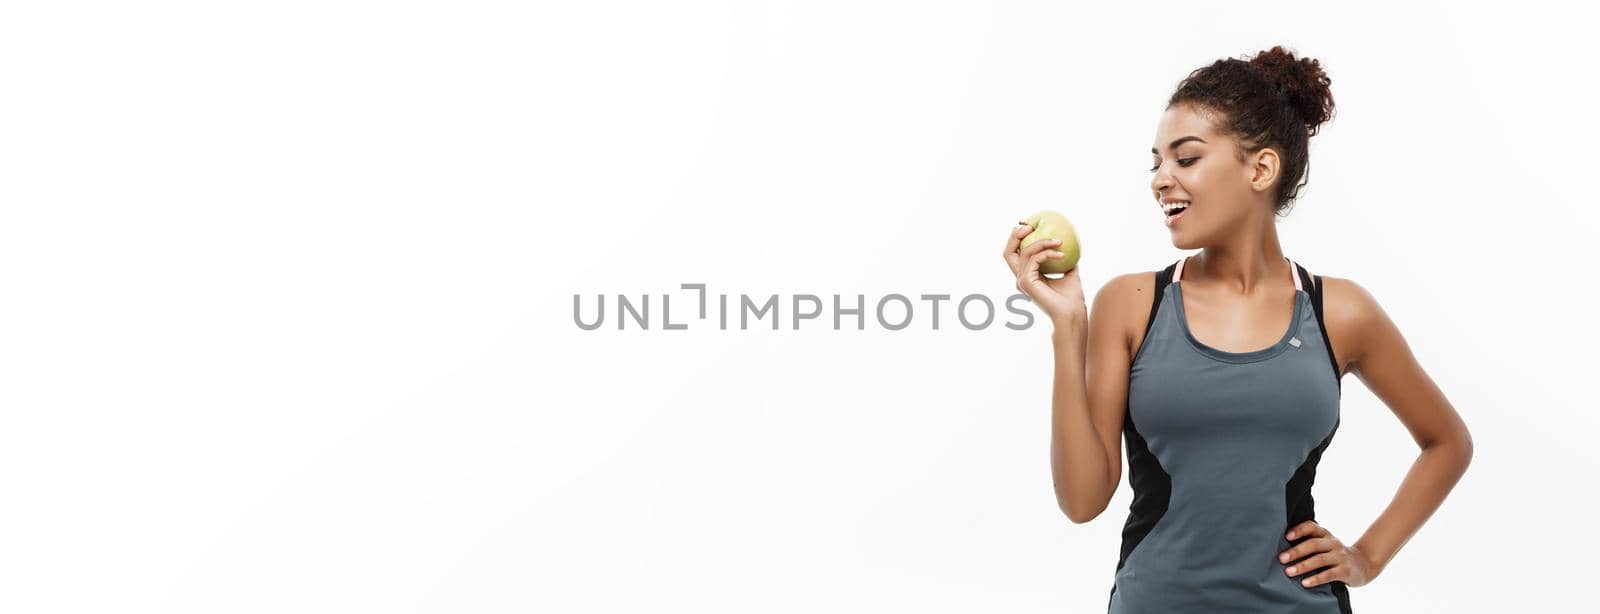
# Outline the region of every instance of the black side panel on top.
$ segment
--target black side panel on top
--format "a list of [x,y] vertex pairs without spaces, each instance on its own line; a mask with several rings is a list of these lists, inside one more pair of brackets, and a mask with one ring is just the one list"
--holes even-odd
[[1168,509],[1171,493],[1171,477],[1161,466],[1159,460],[1149,449],[1146,441],[1134,424],[1130,410],[1125,416],[1123,429],[1129,461],[1128,479],[1134,495],[1122,533],[1121,551],[1116,569],[1120,571],[1135,548],[1153,528]]
[[[1171,492],[1171,477],[1162,467],[1134,423],[1130,409],[1124,415],[1123,430],[1129,463],[1128,480],[1134,494],[1128,517],[1123,529],[1121,551],[1116,569],[1121,570],[1134,549],[1151,530],[1168,508]],[[1163,298],[1165,288],[1170,282],[1176,267],[1175,263],[1157,273],[1153,300],[1145,333],[1146,341],[1141,344],[1139,354],[1143,352]]]
[[1285,497],[1287,514],[1286,529],[1302,522],[1315,519],[1314,501],[1310,491],[1315,477],[1316,468],[1324,451],[1328,448],[1340,423],[1336,421],[1334,427],[1320,444],[1309,452],[1306,459],[1287,483],[1285,489]]
[[[1308,457],[1286,485],[1287,528],[1308,520],[1315,520],[1314,501],[1310,491],[1314,479],[1316,467],[1338,429],[1339,423],[1337,420],[1333,429],[1317,447],[1309,453]],[[1300,272],[1303,287],[1308,290],[1318,325],[1336,381],[1342,392],[1342,377],[1325,324],[1322,279],[1321,275],[1310,275],[1302,265]],[[1341,614],[1353,614],[1346,583],[1337,580],[1330,582],[1331,589],[1339,603]],[[1308,577],[1325,568],[1304,571],[1299,577]],[[1297,544],[1309,538],[1302,538],[1290,543]]]

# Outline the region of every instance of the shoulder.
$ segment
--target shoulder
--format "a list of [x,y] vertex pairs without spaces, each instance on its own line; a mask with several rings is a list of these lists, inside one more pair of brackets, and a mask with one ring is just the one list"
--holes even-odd
[[1325,318],[1339,318],[1343,323],[1358,325],[1369,322],[1382,311],[1375,297],[1362,285],[1351,279],[1326,275],[1321,275]]
[[1091,316],[1091,325],[1098,327],[1103,331],[1114,331],[1130,342],[1139,336],[1139,329],[1143,327],[1148,313],[1154,302],[1157,271],[1141,271],[1116,275],[1099,288],[1095,296]]
[[1336,345],[1343,340],[1346,354],[1351,362],[1357,361],[1364,352],[1367,338],[1373,331],[1383,329],[1387,316],[1376,298],[1366,287],[1352,279],[1322,275],[1324,321],[1331,335],[1339,338],[1335,340]]
[[1117,313],[1123,313],[1141,304],[1147,309],[1153,300],[1157,271],[1142,271],[1117,275],[1105,283],[1096,294],[1095,303],[1097,307],[1104,306]]

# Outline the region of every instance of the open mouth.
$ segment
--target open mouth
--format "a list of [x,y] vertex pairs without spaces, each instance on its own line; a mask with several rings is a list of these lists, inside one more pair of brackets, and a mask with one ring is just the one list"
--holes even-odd
[[1185,215],[1189,208],[1189,203],[1185,202],[1179,202],[1168,205],[1163,205],[1165,215],[1164,224],[1169,227],[1172,227]]

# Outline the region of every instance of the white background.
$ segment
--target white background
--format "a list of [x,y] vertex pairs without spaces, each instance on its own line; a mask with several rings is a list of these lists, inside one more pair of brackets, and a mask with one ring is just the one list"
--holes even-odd
[[[1165,99],[1191,69],[1281,44],[1321,61],[1331,77],[1338,114],[1313,141],[1311,180],[1280,229],[1285,253],[1313,272],[1355,279],[1377,297],[1473,432],[1477,455],[1462,483],[1375,583],[1351,590],[1357,612],[1576,612],[1592,604],[1594,473],[1595,144],[1592,22],[1566,9],[1519,1],[1512,10],[1460,2],[1291,5],[848,2],[678,3],[37,3],[7,6],[0,25],[0,603],[5,612],[1103,612],[1130,495],[1125,483],[1102,517],[1074,526],[1056,509],[1048,464],[1051,357],[1047,328],[970,330],[920,314],[907,330],[832,330],[827,319],[740,332],[692,320],[690,282],[732,295],[981,293],[999,300],[1015,291],[998,253],[1013,221],[1041,207],[1063,210],[1078,226],[1088,295],[1117,273],[1159,269],[1180,257],[1149,195],[1149,150]],[[1388,502],[1418,451],[1399,421],[1352,376],[1345,378],[1342,425],[1316,476],[1318,518],[1353,543]],[[573,295],[671,295],[684,331],[626,329],[579,330],[572,317]]]

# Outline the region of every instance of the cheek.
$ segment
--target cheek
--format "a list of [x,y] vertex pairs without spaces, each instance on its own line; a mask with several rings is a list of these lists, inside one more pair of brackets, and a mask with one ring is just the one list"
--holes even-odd
[[1235,175],[1231,169],[1215,165],[1206,166],[1197,164],[1195,168],[1190,169],[1191,172],[1187,178],[1188,183],[1195,191],[1212,193],[1227,192],[1230,185],[1237,185],[1245,181]]
[[1210,186],[1215,186],[1216,180],[1205,170],[1197,165],[1193,168],[1186,169],[1176,176],[1186,192],[1197,197],[1206,192]]

